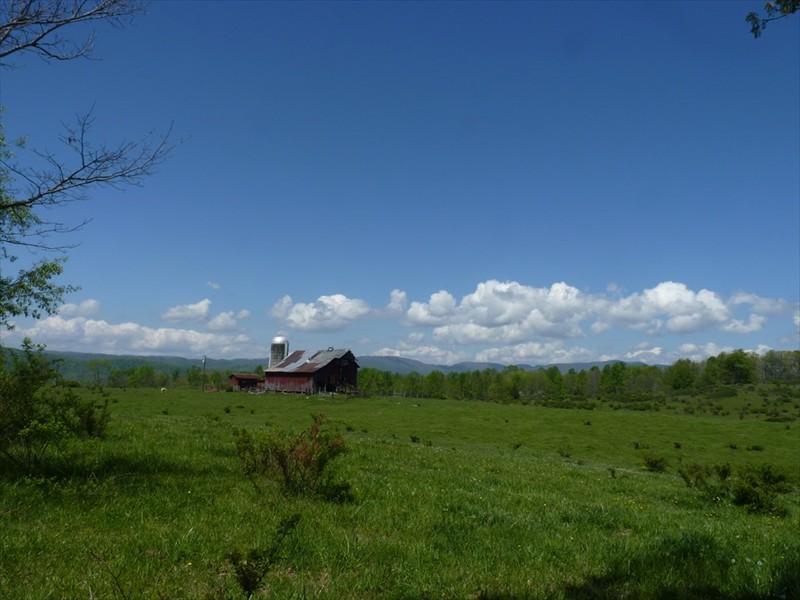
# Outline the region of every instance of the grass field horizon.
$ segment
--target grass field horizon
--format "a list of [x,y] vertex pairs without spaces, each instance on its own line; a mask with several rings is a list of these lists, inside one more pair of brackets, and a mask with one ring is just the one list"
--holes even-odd
[[[300,516],[254,598],[792,598],[800,592],[800,527],[800,431],[796,415],[779,422],[736,412],[751,399],[715,400],[728,414],[689,414],[679,400],[658,411],[617,410],[606,404],[587,410],[414,398],[273,395],[130,389],[81,393],[109,399],[112,415],[106,439],[80,443],[69,460],[27,478],[5,472],[0,503],[3,518],[0,598],[244,598],[231,565],[230,553],[270,548],[282,520]],[[320,412],[348,443],[349,452],[335,461],[338,476],[352,485],[353,501],[337,503],[311,497],[287,496],[276,488],[256,489],[244,475],[233,448],[233,429],[300,431]],[[730,465],[733,470],[769,465],[789,477],[777,511],[757,513],[687,487],[677,470],[687,464]],[[645,468],[653,456],[659,459],[657,471]]]

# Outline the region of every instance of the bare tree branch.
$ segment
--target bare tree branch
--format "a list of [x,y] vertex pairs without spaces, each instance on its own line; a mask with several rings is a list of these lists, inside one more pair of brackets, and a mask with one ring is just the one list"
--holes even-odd
[[[57,138],[62,145],[59,152],[36,150],[25,152],[25,164],[8,148],[0,120],[0,259],[11,264],[19,258],[10,249],[22,247],[31,251],[64,252],[75,245],[51,243],[51,235],[75,232],[89,221],[69,225],[47,218],[47,210],[87,199],[93,189],[105,187],[118,188],[140,185],[143,178],[154,173],[171,149],[171,127],[162,135],[151,132],[139,139],[123,141],[115,145],[92,143],[90,135],[94,121],[93,110],[77,117],[73,123],[63,124],[63,133]],[[46,61],[90,58],[92,54],[93,31],[75,41],[62,35],[67,27],[99,21],[119,26],[145,10],[143,0],[0,0],[0,69],[12,66],[6,60],[16,54],[33,53]],[[20,269],[13,277],[0,271],[0,327],[12,327],[10,318],[20,315],[36,317],[53,313],[61,303],[64,295],[76,288],[52,282],[63,272],[63,258],[41,260],[32,266]]]
[[117,189],[140,185],[143,178],[152,174],[171,149],[170,141],[171,126],[164,135],[157,136],[152,132],[139,140],[122,142],[112,147],[103,145],[95,146],[90,140],[89,134],[94,122],[93,113],[78,116],[73,124],[64,124],[64,132],[59,138],[72,158],[62,159],[48,151],[32,151],[38,160],[39,166],[22,166],[14,159],[0,156],[0,167],[14,180],[24,184],[24,190],[7,187],[0,201],[0,215],[7,216],[16,227],[0,227],[0,243],[22,245],[50,250],[70,247],[46,245],[42,240],[50,234],[74,232],[87,222],[70,227],[44,219],[36,209],[53,207],[87,199],[90,189],[106,186]]
[[61,29],[69,25],[94,21],[103,21],[115,24],[121,24],[127,19],[144,12],[144,4],[138,0],[3,0],[0,10],[0,66],[8,66],[2,61],[11,55],[25,51],[33,52],[45,60],[70,60],[81,57],[91,57],[94,34],[90,33],[81,43],[61,37]]

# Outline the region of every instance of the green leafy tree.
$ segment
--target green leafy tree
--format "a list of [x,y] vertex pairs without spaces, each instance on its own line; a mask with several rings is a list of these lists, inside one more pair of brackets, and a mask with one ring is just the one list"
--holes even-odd
[[433,370],[423,378],[423,387],[425,396],[431,398],[445,398],[445,376],[440,370]]
[[149,364],[143,364],[128,370],[127,375],[127,381],[129,386],[135,388],[156,387],[157,383],[156,381],[157,375],[155,368]]
[[[53,220],[54,209],[86,199],[97,188],[137,185],[161,163],[169,151],[169,132],[163,136],[148,135],[136,141],[123,141],[114,146],[92,142],[93,115],[89,110],[66,125],[58,139],[63,151],[41,150],[27,151],[23,143],[17,143],[13,153],[6,141],[5,134],[0,128],[0,260],[3,264],[16,263],[23,266],[0,273],[0,328],[11,326],[11,320],[18,316],[39,317],[43,314],[52,314],[74,287],[54,283],[63,270],[64,257],[57,254],[66,252],[71,246],[56,241],[58,235],[73,232],[86,223],[68,224]],[[34,54],[47,61],[60,61],[91,57],[93,35],[75,40],[65,36],[67,31],[86,32],[89,24],[99,21],[120,25],[143,11],[143,4],[136,0],[4,0],[0,5],[0,73],[6,86],[15,66],[11,61],[19,55]],[[24,248],[51,257],[33,261],[18,261]]]
[[419,397],[422,390],[422,376],[417,371],[413,371],[404,377],[400,385],[402,385],[401,390],[404,397]]
[[463,400],[466,398],[467,384],[467,377],[470,376],[466,373],[461,373],[454,371],[450,371],[445,377],[445,392],[448,398],[452,398],[454,400]]
[[207,385],[213,389],[218,390],[223,388],[223,381],[225,381],[222,372],[214,370],[208,373],[207,376]]
[[563,396],[564,388],[564,382],[562,374],[559,368],[555,366],[550,366],[545,372],[547,382],[546,385],[546,392],[549,397],[554,398],[559,398]]
[[107,385],[111,367],[109,361],[105,359],[93,359],[88,361],[87,366],[92,376],[93,385],[98,386]]
[[492,379],[488,387],[486,399],[492,402],[499,403],[506,403],[514,400],[514,384],[511,375],[514,373],[506,371],[502,372],[493,371],[492,375]]
[[601,376],[601,372],[598,366],[592,366],[587,374],[588,391],[590,396],[595,396],[599,393],[600,387]]
[[763,379],[770,381],[786,381],[797,380],[800,376],[800,351],[783,351],[769,350],[762,356],[760,361]]
[[185,373],[187,382],[190,387],[195,389],[200,388],[203,383],[203,371],[199,366],[193,365],[187,368]]
[[576,373],[574,369],[570,369],[568,373],[564,377],[564,383],[567,394],[575,399],[585,399],[589,394],[589,383],[588,376],[585,370],[582,370]]
[[380,370],[373,368],[361,368],[358,375],[359,392],[366,396],[374,396],[379,395],[379,384]]
[[759,38],[769,22],[785,18],[794,13],[800,9],[800,0],[777,0],[766,2],[764,6],[764,13],[760,14],[755,12],[748,13],[745,19],[750,26],[751,32],[755,38]]
[[544,396],[547,392],[549,381],[546,373],[541,370],[526,373],[523,389],[521,393],[523,397],[530,398],[538,398]]
[[660,390],[663,380],[663,373],[661,369],[655,366],[643,365],[628,367],[628,376],[626,382],[626,391],[641,395],[651,394]]
[[722,374],[721,361],[716,357],[713,356],[706,359],[702,367],[702,371],[699,380],[702,386],[713,386],[719,384],[721,381]]
[[108,378],[108,386],[118,388],[123,388],[127,387],[128,383],[128,377],[126,372],[118,368],[112,368]]
[[619,396],[623,395],[626,389],[625,384],[626,382],[627,368],[625,364],[621,362],[617,362],[612,365],[605,365],[601,371],[600,382],[600,391],[604,394],[611,396]]
[[471,376],[469,380],[470,386],[471,399],[480,400],[485,400],[489,399],[489,390],[490,386],[495,379],[498,373],[496,369],[489,368],[484,370],[476,370],[472,371]]
[[740,349],[727,354],[723,353],[718,358],[721,364],[721,370],[722,382],[730,384],[744,384],[755,383],[758,378],[758,358],[754,354],[748,353]]
[[665,370],[664,377],[665,384],[668,389],[676,391],[683,391],[691,389],[694,385],[697,375],[697,367],[690,359],[680,359]]

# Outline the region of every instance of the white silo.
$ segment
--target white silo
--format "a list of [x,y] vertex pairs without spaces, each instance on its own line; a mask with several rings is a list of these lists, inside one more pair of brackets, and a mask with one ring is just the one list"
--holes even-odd
[[271,343],[269,362],[269,368],[272,368],[276,366],[288,356],[289,344],[288,339],[282,336],[275,336]]

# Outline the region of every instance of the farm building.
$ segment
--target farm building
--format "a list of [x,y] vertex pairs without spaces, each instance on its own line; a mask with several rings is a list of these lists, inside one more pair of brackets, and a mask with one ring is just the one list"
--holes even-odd
[[239,391],[264,390],[264,378],[258,375],[250,374],[239,374],[235,373],[230,375],[230,385],[234,391]]
[[329,348],[325,350],[313,352],[301,350],[294,351],[277,364],[265,369],[265,390],[270,391],[278,391],[308,393],[323,392],[352,392],[357,388],[357,371],[359,367],[351,350]]

